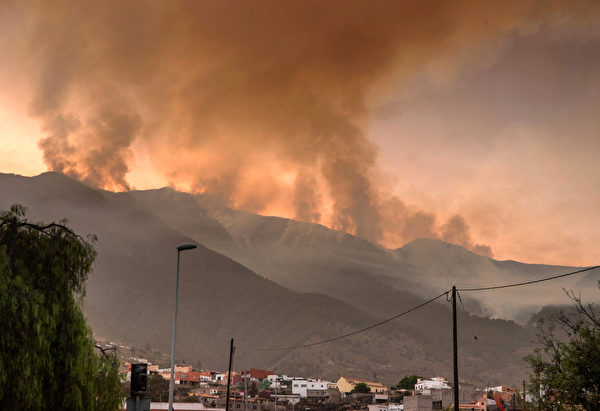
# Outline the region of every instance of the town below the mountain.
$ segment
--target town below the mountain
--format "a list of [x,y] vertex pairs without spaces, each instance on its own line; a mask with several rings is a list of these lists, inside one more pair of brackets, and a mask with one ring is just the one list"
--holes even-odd
[[[221,409],[240,410],[367,410],[371,411],[400,410],[408,411],[453,410],[454,399],[453,384],[444,376],[423,377],[414,375],[404,377],[396,385],[386,386],[374,374],[368,379],[345,375],[333,380],[281,374],[274,371],[254,368],[232,372],[202,369],[186,364],[176,364],[174,371],[174,409],[180,411],[188,410]],[[461,410],[519,410],[532,401],[532,396],[516,388],[502,385],[481,387],[461,383],[459,389],[459,401]],[[143,358],[129,358],[129,362],[122,359],[120,368],[123,390],[129,393],[132,382],[139,378],[135,370],[132,377],[132,364],[146,363],[146,396],[150,398],[152,410],[168,410],[169,383],[172,369],[149,363]]]

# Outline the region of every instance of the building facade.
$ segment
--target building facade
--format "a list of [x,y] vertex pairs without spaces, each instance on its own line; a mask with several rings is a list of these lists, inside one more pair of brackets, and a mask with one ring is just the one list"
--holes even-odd
[[292,379],[292,394],[300,395],[301,398],[324,398],[328,397],[328,390],[330,383],[326,381],[317,380],[309,379]]

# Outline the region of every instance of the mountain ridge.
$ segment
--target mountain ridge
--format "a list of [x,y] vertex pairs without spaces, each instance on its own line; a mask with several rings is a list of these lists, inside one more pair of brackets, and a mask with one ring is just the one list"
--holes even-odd
[[[276,217],[265,217],[226,208],[212,203],[210,198],[164,189],[113,193],[89,187],[55,172],[41,178],[0,176],[0,206],[5,209],[14,202],[24,201],[34,215],[47,221],[68,217],[75,229],[99,234],[97,264],[88,284],[86,312],[95,331],[141,346],[148,343],[168,351],[172,312],[174,245],[183,242],[196,242],[201,245],[197,251],[182,253],[181,314],[181,342],[177,350],[188,358],[197,358],[207,365],[222,366],[226,355],[226,343],[232,335],[260,348],[304,344],[355,330],[421,303],[425,298],[443,292],[435,267],[422,266],[419,254],[405,254],[416,245],[406,245],[404,251],[387,250],[345,233],[336,232],[323,226]],[[256,365],[311,375],[320,366],[318,373],[334,377],[342,373],[361,373],[366,377],[373,371],[391,383],[405,374],[451,375],[450,309],[446,302],[439,300],[418,311],[366,333],[335,343],[289,352],[268,353],[253,351],[249,358]],[[462,375],[469,380],[482,382],[482,378],[519,382],[524,376],[523,353],[531,348],[534,330],[505,320],[482,318],[472,314],[485,314],[485,308],[475,299],[465,296],[466,318],[478,333],[480,344],[463,331],[459,335]],[[492,371],[488,365],[501,358],[504,366]]]

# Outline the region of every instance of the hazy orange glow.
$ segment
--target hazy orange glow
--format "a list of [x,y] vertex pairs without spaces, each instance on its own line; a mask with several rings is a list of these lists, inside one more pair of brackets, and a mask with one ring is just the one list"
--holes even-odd
[[377,2],[230,3],[142,2],[38,2],[22,4],[13,1],[0,7],[0,47],[5,62],[0,69],[0,132],[1,140],[0,171],[32,175],[49,169],[60,171],[107,190],[145,189],[169,185],[188,192],[209,193],[225,204],[253,212],[315,222],[355,234],[388,247],[397,247],[420,236],[440,238],[496,258],[559,264],[581,265],[598,263],[600,208],[599,118],[600,96],[600,11],[597,2]]

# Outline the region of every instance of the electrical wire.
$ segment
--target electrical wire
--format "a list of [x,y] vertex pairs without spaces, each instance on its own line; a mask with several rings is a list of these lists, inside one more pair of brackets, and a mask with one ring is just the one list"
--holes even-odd
[[332,338],[312,343],[309,343],[296,346],[255,349],[252,351],[259,351],[263,352],[268,351],[285,351],[316,346],[332,342],[368,331],[369,330],[389,322],[425,306],[446,295],[451,291],[449,290],[420,304],[391,317],[368,326],[355,331],[351,332]]
[[[423,307],[435,301],[445,295],[447,301],[452,301],[448,298],[451,290],[448,290],[424,302],[398,314],[363,328],[335,337],[323,340],[317,342],[304,344],[295,346],[282,347],[278,347],[250,350],[257,352],[282,351],[289,351],[301,348],[306,348],[324,344],[336,341],[355,335],[359,334],[392,321],[398,318]],[[456,291],[464,313],[468,320],[467,313],[459,293],[459,291],[464,292],[487,291],[529,285],[552,280],[569,276],[589,271],[600,268],[600,266],[593,266],[571,272],[547,277],[539,279],[521,282],[488,287],[466,288],[457,288]],[[471,328],[476,341],[477,337]]]
[[589,271],[600,268],[600,266],[592,266],[572,272],[561,274],[539,279],[521,282],[502,285],[486,287],[470,288],[457,288],[457,291],[466,292],[484,291],[500,289],[509,288],[527,285],[548,281],[569,276]]
[[466,320],[473,335],[474,339],[478,341],[478,338],[473,329],[469,314],[468,314],[466,310],[459,292],[455,293],[457,294],[460,303]]

